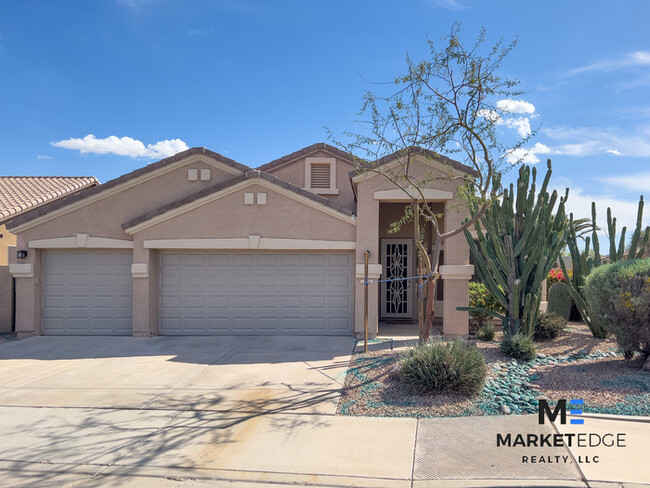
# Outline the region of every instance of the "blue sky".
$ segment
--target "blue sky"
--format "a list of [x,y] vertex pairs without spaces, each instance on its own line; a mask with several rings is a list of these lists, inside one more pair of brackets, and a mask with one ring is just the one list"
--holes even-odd
[[453,21],[460,21],[464,38],[470,42],[484,25],[490,40],[519,38],[519,45],[505,63],[503,73],[520,79],[526,94],[520,98],[532,106],[517,116],[541,130],[526,146],[538,148],[537,159],[553,158],[555,187],[571,187],[569,209],[586,216],[591,200],[597,200],[604,218],[604,207],[610,204],[621,222],[632,222],[639,196],[650,186],[650,1],[568,1],[428,0],[398,1],[108,0],[55,2],[26,0],[0,3],[0,173],[34,175],[94,175],[104,182],[188,146],[203,146],[254,167],[315,142],[327,140],[325,126],[338,133],[353,129],[363,92],[375,82],[389,81],[403,71],[406,52],[418,60],[427,54],[426,37],[436,40],[449,31]]

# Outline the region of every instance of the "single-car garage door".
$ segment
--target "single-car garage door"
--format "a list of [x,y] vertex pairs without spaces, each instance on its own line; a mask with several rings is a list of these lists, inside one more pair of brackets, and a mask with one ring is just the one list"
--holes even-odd
[[353,260],[350,252],[261,252],[163,252],[160,256],[160,297],[159,334],[166,335],[257,334],[350,335],[353,322]]
[[43,335],[132,335],[132,277],[131,273],[132,251],[65,251],[45,251],[43,257],[42,315]]

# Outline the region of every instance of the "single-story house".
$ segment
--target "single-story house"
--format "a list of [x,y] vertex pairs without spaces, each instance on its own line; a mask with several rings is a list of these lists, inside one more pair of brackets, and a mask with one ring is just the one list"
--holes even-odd
[[[0,220],[5,220],[16,216],[24,212],[87,187],[99,185],[99,182],[93,177],[65,177],[57,176],[53,177],[39,176],[5,176],[0,178]],[[16,236],[7,229],[5,225],[0,225],[0,332],[11,332],[13,323],[13,280],[9,272],[9,252],[16,244]]]
[[[390,235],[389,225],[402,215],[409,197],[383,175],[357,171],[348,153],[320,142],[254,169],[204,148],[194,148],[4,220],[8,228],[17,235],[17,248],[23,257],[12,256],[11,271],[16,280],[16,330],[21,335],[131,335],[139,337],[158,335],[272,334],[350,335],[363,332],[364,251],[370,251],[370,279],[415,276],[415,251],[409,228]],[[447,335],[467,334],[468,314],[455,308],[468,305],[468,281],[473,273],[465,237],[461,233],[446,241],[436,310]],[[474,174],[470,167],[421,149],[411,169],[422,176],[432,174],[456,177],[433,181],[425,196],[444,215],[443,227],[456,226],[468,213],[457,197],[457,179]],[[412,322],[417,315],[416,282],[408,280],[369,285],[369,334],[376,335],[378,322]],[[398,157],[390,156],[376,162],[399,173]]]

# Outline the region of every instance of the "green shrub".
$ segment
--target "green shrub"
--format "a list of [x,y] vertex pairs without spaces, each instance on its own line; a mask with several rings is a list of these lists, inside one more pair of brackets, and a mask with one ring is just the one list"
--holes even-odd
[[483,356],[479,350],[466,344],[464,341],[458,341],[431,343],[410,349],[402,358],[400,370],[400,375],[404,382],[419,393],[426,393],[453,392],[465,394],[476,394],[480,392],[485,382],[487,369]]
[[[504,309],[489,292],[486,286],[482,283],[474,282],[469,282],[469,307],[476,308],[481,308],[493,311],[497,313],[503,313]],[[470,316],[477,319],[479,329],[487,323],[493,318],[490,315],[486,313],[478,311],[469,311]]]
[[588,277],[584,288],[585,296],[590,314],[604,327],[606,331],[614,336],[619,346],[627,358],[631,358],[635,352],[640,352],[646,359],[650,354],[650,259],[645,259],[621,261],[595,268]]
[[534,334],[534,339],[540,341],[553,339],[557,337],[560,331],[566,327],[567,321],[564,317],[552,312],[547,312],[538,316],[537,322]]
[[505,336],[501,343],[501,350],[507,355],[519,360],[531,360],[535,358],[536,352],[532,338],[522,334],[513,334],[515,335]]
[[477,334],[477,339],[484,341],[493,341],[495,334],[495,330],[493,324],[489,323],[478,329]]

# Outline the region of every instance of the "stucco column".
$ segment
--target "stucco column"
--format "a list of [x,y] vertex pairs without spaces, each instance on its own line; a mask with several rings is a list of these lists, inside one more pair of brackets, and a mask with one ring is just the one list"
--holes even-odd
[[[379,258],[379,201],[374,199],[372,192],[359,192],[357,207],[357,222],[356,226],[357,238],[356,257],[357,277],[355,281],[355,332],[358,337],[362,336],[364,331],[364,285],[362,284],[364,259],[364,250],[370,251],[369,261],[371,270],[371,279],[378,279],[381,269]],[[377,284],[370,284],[368,298],[368,329],[370,337],[376,337],[378,332],[379,290]],[[361,265],[361,276],[357,273]]]
[[467,311],[459,311],[456,307],[467,307],[469,303],[469,281],[474,273],[474,266],[470,265],[442,265],[440,268],[440,273],[443,280],[444,290],[443,313],[443,334],[446,336],[461,336],[469,333],[469,315]]
[[[16,333],[18,338],[41,334],[41,251],[37,249],[30,249],[19,239],[18,246],[9,248],[9,272],[16,280]],[[28,254],[25,259],[17,259],[16,250],[27,250]]]
[[157,251],[143,248],[143,240],[135,238],[134,243],[132,271],[133,279],[133,337],[150,337],[158,334],[158,280]]

